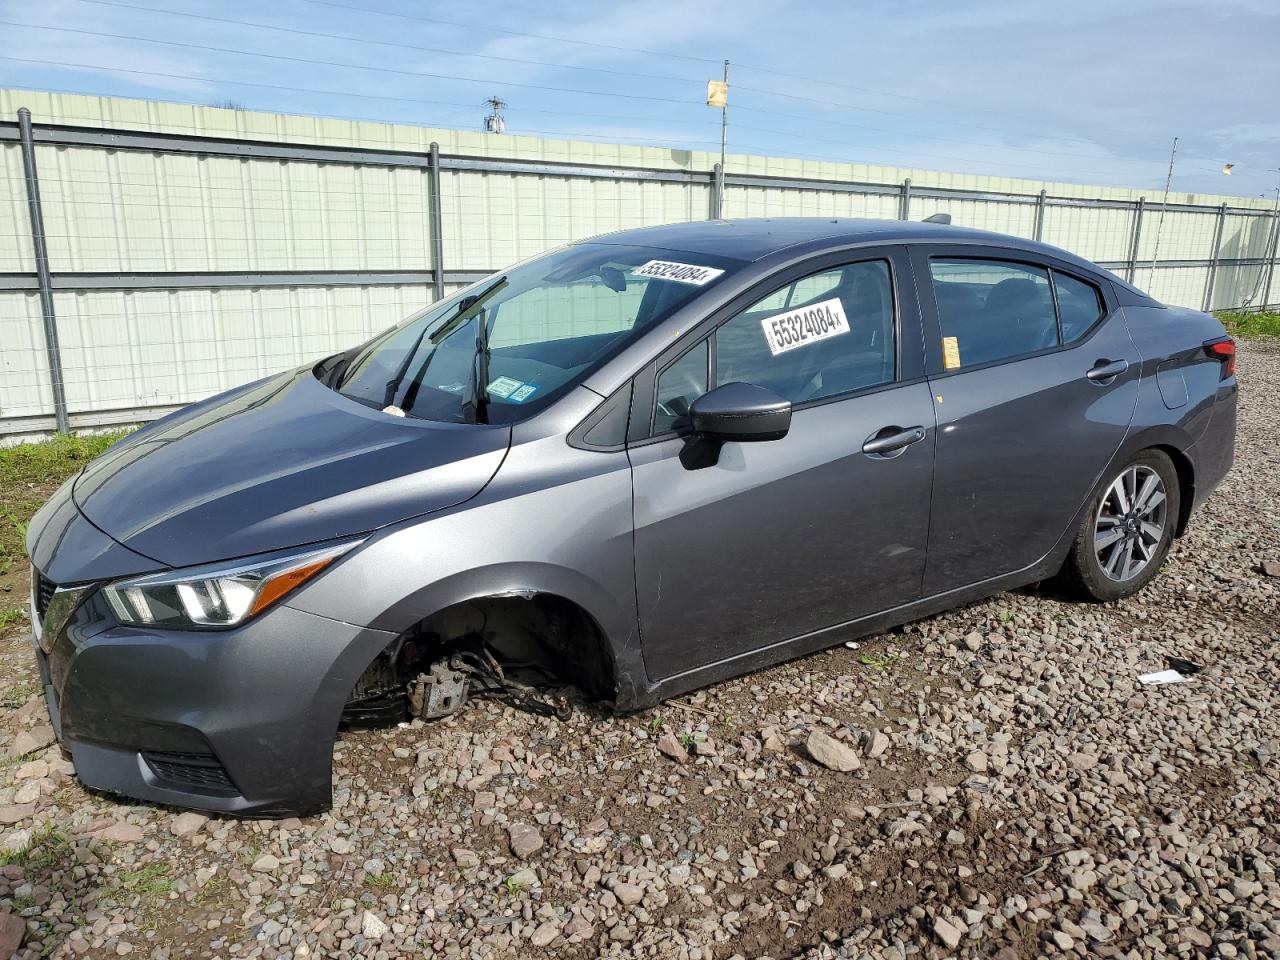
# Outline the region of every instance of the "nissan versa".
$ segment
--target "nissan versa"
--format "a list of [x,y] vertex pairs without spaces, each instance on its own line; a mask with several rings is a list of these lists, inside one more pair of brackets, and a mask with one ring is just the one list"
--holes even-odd
[[36,651],[53,725],[85,786],[166,803],[263,816],[320,810],[329,804],[332,747],[338,728],[448,715],[471,693],[507,694],[531,709],[563,710],[555,691],[575,687],[621,711],[1056,574],[1084,599],[1111,601],[1141,590],[1232,461],[1236,420],[1235,345],[1211,315],[1163,305],[1094,264],[1042,244],[935,223],[788,219],[693,223],[633,230],[567,246],[489,277],[352,350],[189,406],[123,439],[59,490],[29,525]]

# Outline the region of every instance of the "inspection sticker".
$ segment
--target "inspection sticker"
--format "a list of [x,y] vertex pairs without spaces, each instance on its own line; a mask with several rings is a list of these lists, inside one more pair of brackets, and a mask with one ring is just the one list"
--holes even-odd
[[945,369],[958,369],[961,365],[960,353],[958,343],[958,338],[954,336],[947,336],[942,339],[944,358],[944,365]]
[[775,357],[787,351],[829,338],[849,333],[850,327],[839,298],[833,298],[794,310],[764,318],[761,322],[765,337],[771,353]]
[[487,392],[490,396],[516,403],[523,403],[538,390],[538,385],[524,382],[508,377],[503,376],[496,379],[489,384]]
[[724,270],[710,267],[658,260],[652,260],[631,270],[633,276],[668,280],[702,286],[723,275]]

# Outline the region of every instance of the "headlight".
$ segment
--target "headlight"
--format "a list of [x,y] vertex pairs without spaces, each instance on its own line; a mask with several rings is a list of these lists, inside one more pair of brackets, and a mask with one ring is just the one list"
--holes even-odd
[[113,583],[103,588],[102,593],[121,624],[182,629],[214,629],[238,626],[260,613],[319,573],[362,541],[349,541],[340,545],[224,564],[176,570]]

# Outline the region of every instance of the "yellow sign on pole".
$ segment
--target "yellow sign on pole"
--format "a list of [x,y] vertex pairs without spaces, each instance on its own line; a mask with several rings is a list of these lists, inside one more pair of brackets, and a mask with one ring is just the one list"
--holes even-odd
[[707,101],[707,105],[711,107],[724,109],[727,105],[728,93],[728,81],[708,80]]

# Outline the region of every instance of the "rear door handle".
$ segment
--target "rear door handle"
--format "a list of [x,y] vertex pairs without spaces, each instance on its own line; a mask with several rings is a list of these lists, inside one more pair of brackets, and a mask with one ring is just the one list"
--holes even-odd
[[1126,372],[1129,367],[1129,362],[1123,359],[1117,360],[1100,359],[1087,371],[1086,376],[1091,381],[1104,383]]
[[879,431],[865,442],[862,447],[862,452],[868,455],[883,456],[897,452],[912,444],[924,439],[926,432],[923,426],[915,426],[910,428],[886,427]]

